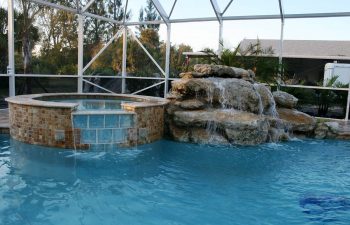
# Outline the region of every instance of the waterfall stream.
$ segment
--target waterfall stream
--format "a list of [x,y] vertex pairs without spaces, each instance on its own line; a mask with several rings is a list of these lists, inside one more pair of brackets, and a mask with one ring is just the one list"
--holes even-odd
[[[206,78],[211,81],[207,86],[206,91],[206,96],[209,107],[213,109],[218,108],[221,110],[227,110],[233,113],[238,110],[239,111],[243,111],[252,106],[247,105],[247,100],[242,98],[247,98],[247,97],[242,90],[238,89],[240,86],[237,87],[237,90],[234,90],[235,86],[230,86],[232,81],[228,79],[218,78]],[[260,116],[267,116],[273,119],[278,119],[278,114],[276,108],[276,104],[274,100],[273,96],[268,88],[258,83],[253,83],[251,89],[253,98],[256,102],[255,109],[255,114],[258,114]],[[215,135],[220,131],[216,120],[209,120],[206,124],[205,129],[210,139],[215,137]],[[270,139],[279,139],[282,134],[286,132],[285,127],[276,122],[270,129],[272,133]],[[199,99],[201,97],[196,93],[195,99]],[[248,87],[241,84],[244,88]],[[219,105],[214,104],[216,101]]]
[[253,89],[254,89],[258,97],[258,110],[259,108],[258,114],[261,115],[263,114],[264,108],[261,96],[258,90],[257,91],[258,85],[259,84],[255,83],[253,85]]

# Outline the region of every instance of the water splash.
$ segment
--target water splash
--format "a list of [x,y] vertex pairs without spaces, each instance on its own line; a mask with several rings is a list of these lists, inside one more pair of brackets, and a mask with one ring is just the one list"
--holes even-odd
[[215,143],[216,141],[215,139],[219,130],[218,123],[216,121],[210,120],[212,121],[207,121],[206,127],[206,131],[209,137],[208,142],[209,143]]

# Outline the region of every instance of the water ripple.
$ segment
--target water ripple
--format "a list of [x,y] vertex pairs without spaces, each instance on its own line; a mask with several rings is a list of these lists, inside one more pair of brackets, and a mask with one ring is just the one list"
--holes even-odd
[[241,224],[349,224],[350,218],[350,191],[349,187],[350,179],[350,143],[345,141],[295,140],[291,142],[261,145],[256,147],[242,147],[234,146],[226,147],[186,144],[167,141],[162,141],[134,148],[111,151],[100,151],[78,152],[26,145],[9,140],[8,136],[0,135],[0,224],[12,225],[17,224],[87,224]]

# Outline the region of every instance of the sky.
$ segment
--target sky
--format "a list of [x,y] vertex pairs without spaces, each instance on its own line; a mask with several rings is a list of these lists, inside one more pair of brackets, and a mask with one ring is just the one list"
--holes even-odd
[[[350,40],[350,29],[348,29],[350,22],[350,17],[341,17],[339,18],[305,19],[287,19],[285,23],[284,39],[309,40]],[[251,20],[249,21],[225,21],[223,35],[225,48],[231,48],[237,46],[240,41],[245,38],[254,39],[258,38],[263,39],[280,39],[280,20]],[[217,21],[209,22],[184,23],[172,24],[172,31],[171,40],[172,44],[179,44],[183,43],[192,46],[195,51],[197,51],[207,47],[217,49],[218,45],[218,36],[219,26]],[[285,14],[304,13],[341,12],[350,12],[350,0],[283,0],[284,10]],[[234,0],[226,12],[224,16],[261,15],[279,14],[278,0]],[[216,17],[211,6],[210,0],[178,0],[171,17],[173,19],[183,18]],[[128,7],[132,12],[132,21],[137,21],[140,8],[146,5],[146,0],[129,0]],[[168,15],[174,0],[159,0]],[[166,26],[161,24],[160,31],[160,36],[162,40],[166,40]],[[217,0],[220,9],[223,10],[230,0]],[[0,6],[7,8],[6,0],[0,0]]]

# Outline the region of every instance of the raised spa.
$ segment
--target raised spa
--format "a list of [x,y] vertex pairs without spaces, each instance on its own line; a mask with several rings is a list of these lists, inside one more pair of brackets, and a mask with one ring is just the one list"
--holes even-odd
[[134,146],[140,144],[150,143],[163,137],[164,125],[164,108],[168,101],[161,98],[143,96],[104,94],[90,94],[60,93],[58,94],[44,94],[26,95],[11,97],[6,99],[9,104],[10,124],[10,134],[14,139],[28,143],[56,147],[68,148],[87,149],[102,145],[113,146]]

